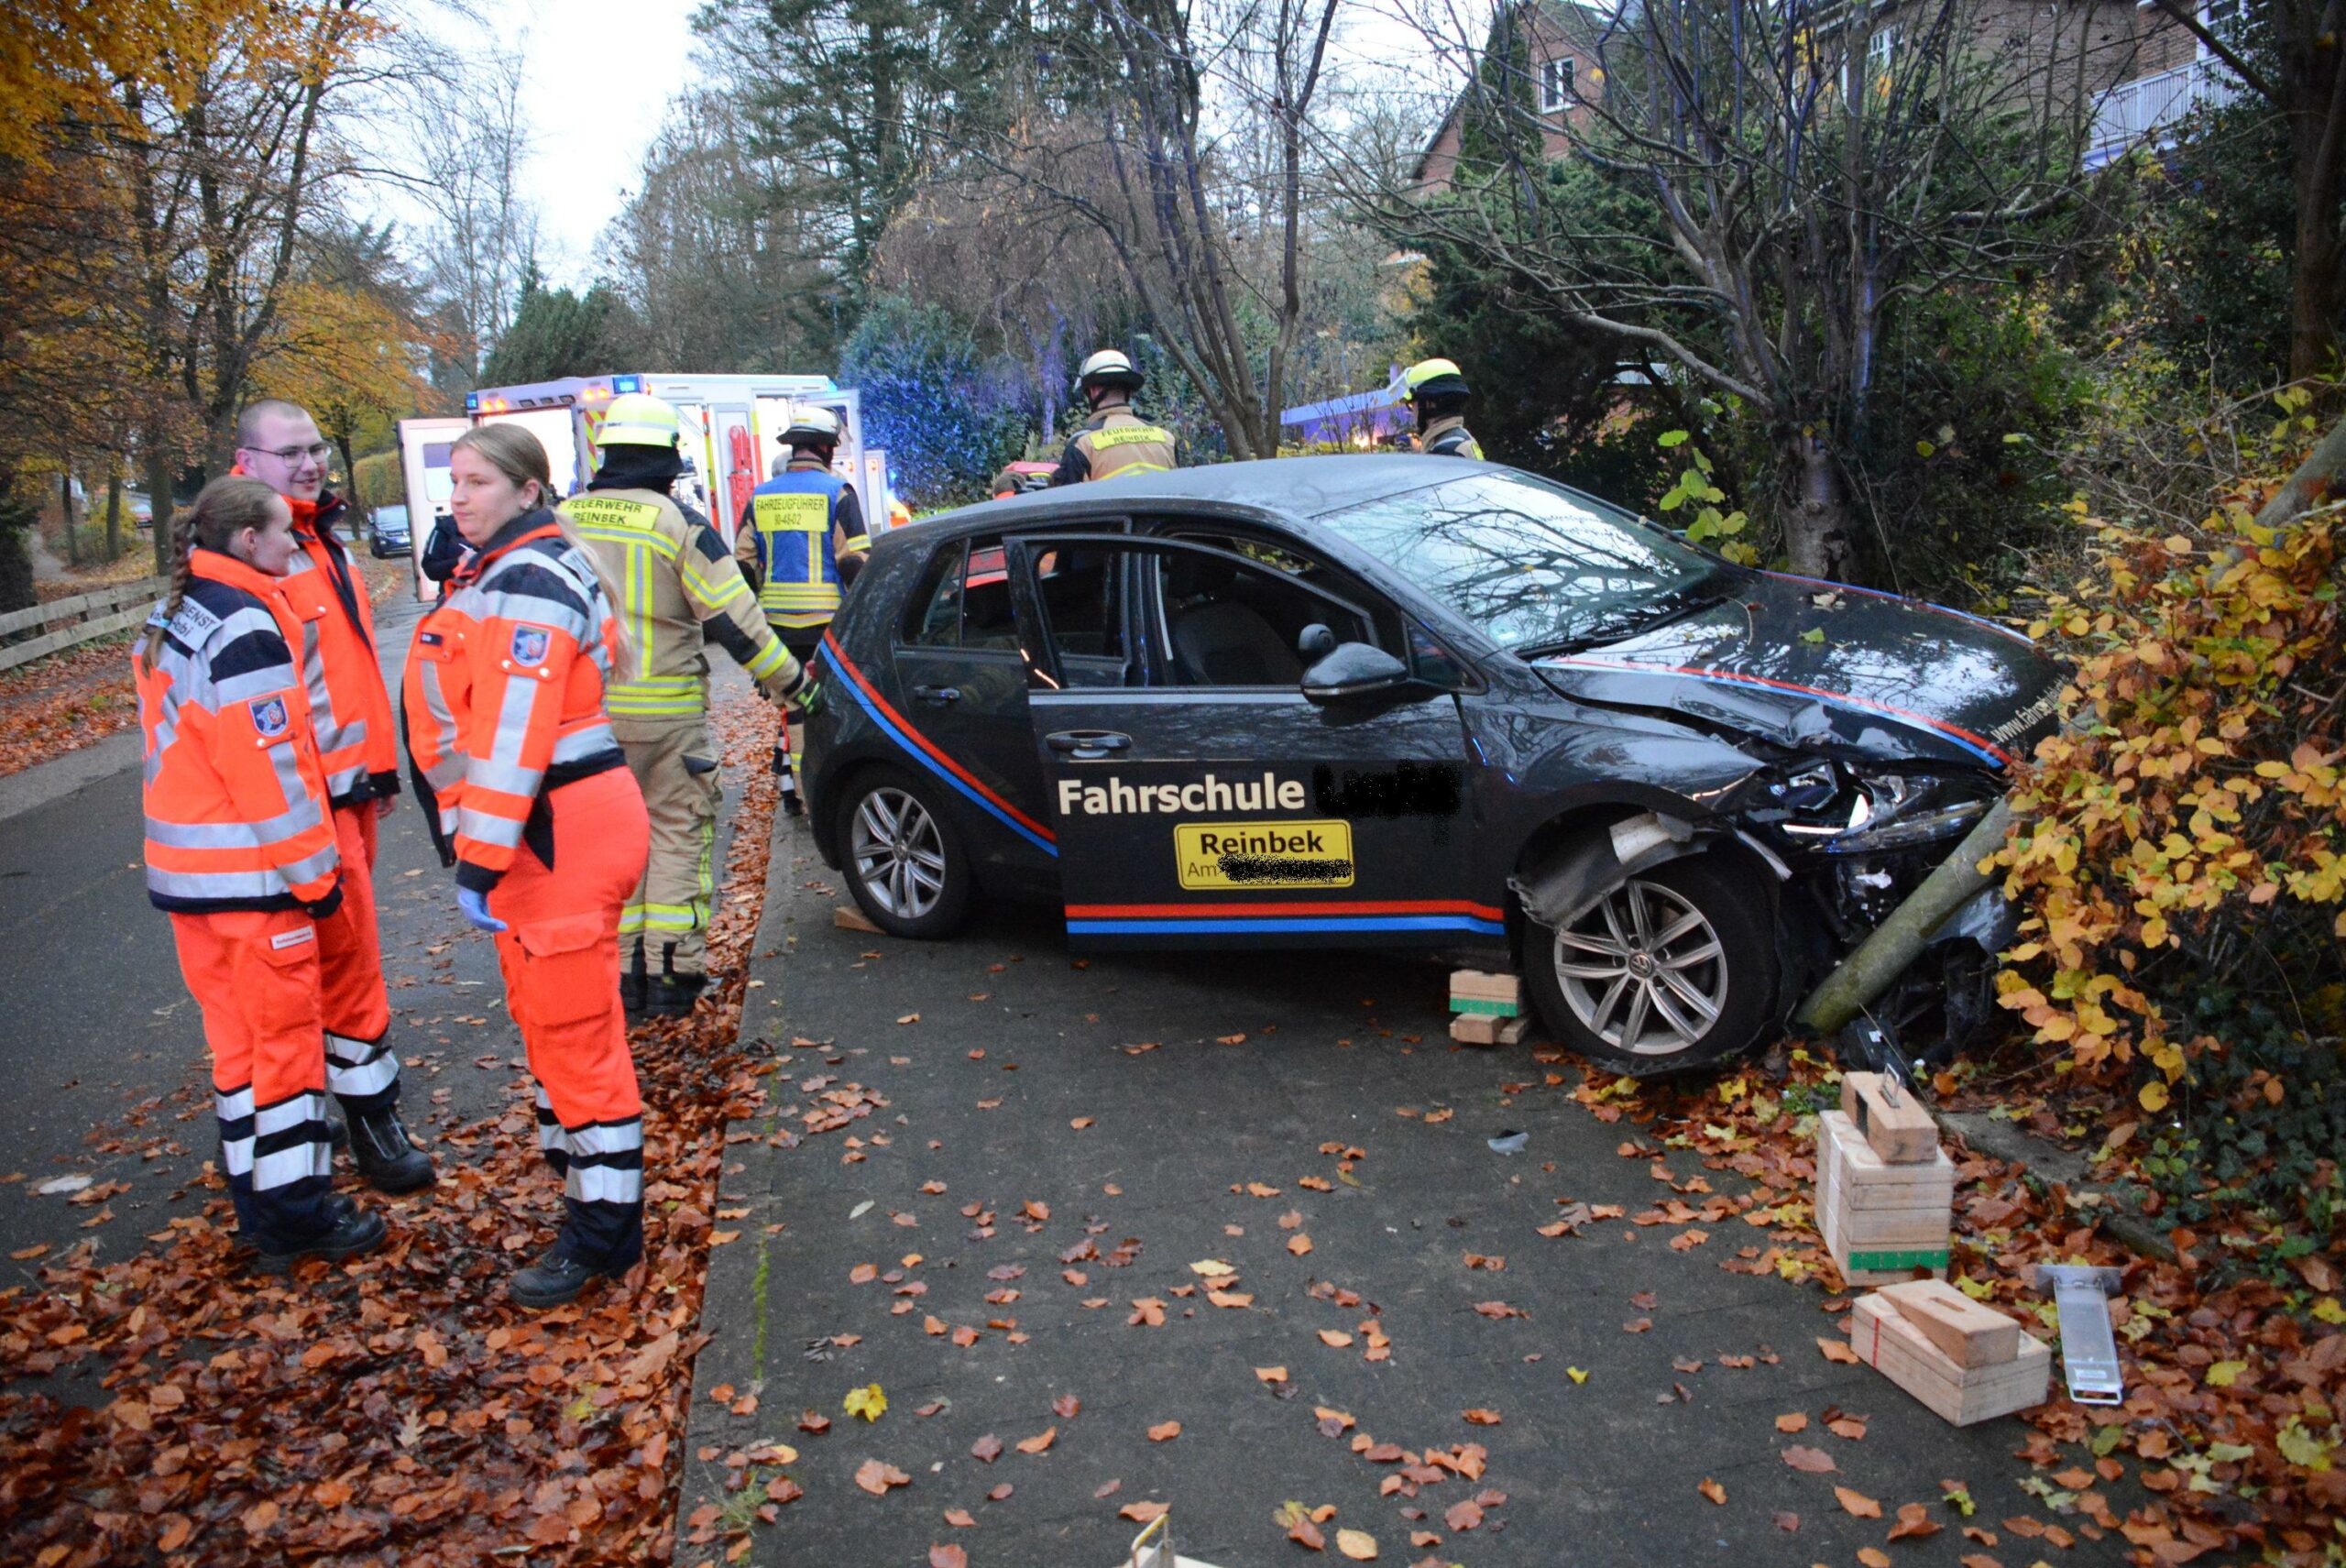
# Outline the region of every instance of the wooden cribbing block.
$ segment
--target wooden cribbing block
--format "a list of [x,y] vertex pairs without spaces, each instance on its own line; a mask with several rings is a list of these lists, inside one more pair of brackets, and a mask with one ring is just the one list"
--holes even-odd
[[1930,1161],[1940,1146],[1937,1129],[1930,1114],[1902,1088],[1891,1091],[1881,1074],[1855,1072],[1843,1075],[1840,1108],[1884,1160],[1893,1163],[1917,1163]]
[[1521,1012],[1521,981],[1517,975],[1490,973],[1470,970],[1453,971],[1451,985],[1450,1008],[1453,1013],[1465,1014],[1485,1014],[1506,1018],[1517,1017]]
[[1948,1421],[1960,1427],[2043,1404],[2048,1391],[2052,1356],[2048,1347],[2030,1334],[2019,1334],[2015,1356],[1999,1364],[1966,1368],[1946,1354],[1898,1309],[1885,1290],[1863,1297],[1855,1305],[1850,1341],[1859,1358]]
[[1454,1042],[1481,1046],[1491,1046],[1500,1043],[1500,1031],[1504,1024],[1511,1022],[1488,1014],[1463,1013],[1453,1017],[1450,1025],[1450,1036]]
[[1826,1111],[1818,1117],[1818,1172],[1815,1204],[1818,1229],[1843,1277],[1852,1284],[1892,1283],[1912,1278],[1916,1268],[1940,1274],[1946,1268],[1955,1175],[1953,1162],[1939,1149],[1928,1163],[1892,1164],[1883,1159],[1842,1113]]
[[2018,1356],[2021,1330],[2019,1322],[1979,1302],[1946,1282],[1933,1279],[1909,1282],[1887,1288],[1878,1293],[1895,1306],[1899,1314],[1961,1368],[1970,1369],[2004,1364]]
[[887,934],[859,909],[852,906],[836,906],[834,912],[834,926],[839,929],[875,934]]
[[1497,1034],[1497,1044],[1504,1046],[1512,1046],[1519,1043],[1529,1031],[1530,1020],[1527,1017],[1519,1015],[1507,1020],[1500,1025]]

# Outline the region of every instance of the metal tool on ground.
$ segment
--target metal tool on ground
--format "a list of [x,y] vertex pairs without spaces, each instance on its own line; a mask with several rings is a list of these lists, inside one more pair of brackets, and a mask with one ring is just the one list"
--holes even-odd
[[2037,1286],[2054,1294],[2066,1382],[2071,1399],[2081,1404],[2115,1405],[2123,1402],[2123,1380],[2107,1299],[2121,1288],[2121,1271],[2113,1267],[2081,1266],[2038,1266],[2035,1270]]
[[2042,1342],[2023,1332],[2017,1322],[1975,1302],[1941,1280],[1916,1280],[1887,1288],[1860,1299],[1854,1309],[1850,1338],[1858,1357],[1950,1423],[1963,1427],[2043,1403],[2049,1388],[2051,1353]]
[[1170,1516],[1168,1512],[1150,1521],[1133,1541],[1127,1558],[1119,1561],[1114,1568],[1215,1568],[1211,1563],[1176,1554],[1170,1529]]
[[1893,1283],[1912,1278],[1918,1268],[1940,1275],[1947,1267],[1955,1168],[1934,1140],[1926,1160],[1887,1160],[1844,1112],[1827,1111],[1818,1116],[1818,1170],[1815,1210],[1820,1234],[1844,1279],[1852,1285]]

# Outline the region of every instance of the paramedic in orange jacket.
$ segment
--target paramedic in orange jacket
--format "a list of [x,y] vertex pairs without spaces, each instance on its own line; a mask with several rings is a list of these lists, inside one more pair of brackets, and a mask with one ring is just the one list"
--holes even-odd
[[434,1179],[431,1158],[412,1144],[398,1115],[400,1059],[388,1040],[390,1014],[383,972],[373,876],[379,817],[391,811],[399,786],[393,711],[378,663],[368,590],[334,529],[346,506],[323,488],[330,449],[308,411],[290,402],[268,399],[245,407],[238,418],[237,469],[267,483],[289,501],[298,546],[284,583],[285,597],[302,622],[301,660],[317,744],[331,800],[344,876],[344,905],[319,927],[328,1085],[348,1118],[352,1155],[361,1175],[380,1190],[398,1194],[426,1186]]
[[450,464],[455,526],[473,551],[416,631],[401,690],[411,775],[445,863],[455,866],[459,907],[474,927],[494,932],[509,1003],[536,1080],[541,1148],[564,1182],[567,1218],[553,1248],[510,1281],[513,1300],[533,1310],[570,1301],[592,1278],[624,1276],[641,1255],[642,1111],[621,1008],[619,922],[646,863],[650,831],[645,804],[604,710],[603,690],[629,663],[625,638],[594,561],[553,511],[547,457],[535,438],[514,425],[473,428],[453,443]]
[[170,913],[183,977],[200,1006],[213,1062],[222,1160],[243,1237],[258,1248],[263,1269],[283,1273],[302,1257],[341,1258],[373,1249],[386,1235],[384,1220],[331,1191],[318,929],[345,896],[327,792],[295,652],[303,627],[281,589],[296,549],[288,505],[266,485],[243,477],[210,484],[178,524],[182,550],[168,597],[151,616],[133,664],[144,742],[145,871],[151,903]]

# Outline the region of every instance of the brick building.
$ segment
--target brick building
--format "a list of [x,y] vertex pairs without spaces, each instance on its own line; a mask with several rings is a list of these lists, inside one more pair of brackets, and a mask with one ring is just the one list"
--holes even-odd
[[[2228,97],[2234,89],[2229,76],[2189,32],[2153,5],[2121,0],[1977,0],[1972,21],[1979,47],[2013,68],[2050,78],[2025,85],[2076,104],[2082,97],[2091,121],[2084,163],[2092,169],[2143,143],[2157,144],[2161,130],[2203,103]],[[1546,157],[1568,156],[1573,132],[1586,126],[1606,88],[1599,50],[1628,48],[1627,36],[1617,31],[1607,39],[1604,15],[1566,0],[1517,0],[1510,19],[1525,43],[1530,100],[1537,105]],[[1438,194],[1451,184],[1460,158],[1471,93],[1461,93],[1412,167],[1411,184],[1421,195]],[[1869,54],[1885,59],[1896,47],[1900,5],[1891,0],[1867,13]],[[2242,0],[2209,0],[2205,15],[2219,24],[2236,13]]]

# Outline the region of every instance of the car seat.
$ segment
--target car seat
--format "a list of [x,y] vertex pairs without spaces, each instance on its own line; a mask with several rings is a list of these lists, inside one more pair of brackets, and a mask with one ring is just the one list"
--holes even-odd
[[1166,566],[1167,629],[1183,684],[1209,685],[1293,685],[1300,680],[1302,666],[1299,656],[1261,612],[1231,595],[1239,573],[1235,563],[1184,552],[1175,554]]

